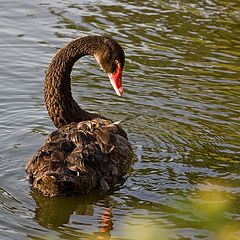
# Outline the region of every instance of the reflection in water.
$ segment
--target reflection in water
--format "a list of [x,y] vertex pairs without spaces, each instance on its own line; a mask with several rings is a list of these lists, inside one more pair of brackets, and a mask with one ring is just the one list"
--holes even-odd
[[[86,196],[59,197],[53,198],[46,197],[34,190],[32,193],[32,195],[36,203],[35,218],[40,225],[47,228],[51,229],[56,230],[60,227],[70,222],[70,217],[72,214],[86,216],[92,216],[96,215],[94,210],[94,206],[97,202],[101,202],[101,212],[99,217],[97,216],[99,220],[99,231],[94,232],[94,235],[96,235],[97,239],[105,240],[110,239],[111,235],[110,233],[113,228],[112,217],[112,209],[109,204],[106,200],[102,200],[103,196],[102,196],[96,191]],[[80,225],[83,223],[79,223]]]
[[75,198],[71,198],[71,203],[68,198],[51,198],[45,197],[36,191],[34,191],[32,195],[35,201],[37,206],[36,205],[35,217],[39,224],[45,227],[52,229],[56,229],[60,226],[69,222],[70,215],[76,210],[79,203],[79,199]]
[[101,220],[101,225],[99,227],[99,232],[95,232],[96,236],[97,234],[97,239],[101,240],[105,240],[110,239],[111,235],[110,232],[113,228],[112,215],[112,208],[110,207],[106,209],[105,209],[102,215],[101,216],[102,222]]

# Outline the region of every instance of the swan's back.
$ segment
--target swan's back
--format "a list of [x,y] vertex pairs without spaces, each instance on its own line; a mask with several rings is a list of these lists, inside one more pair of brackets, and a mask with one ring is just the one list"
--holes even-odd
[[118,126],[114,124],[109,120],[98,118],[78,123],[71,123],[51,133],[48,137],[44,145],[29,161],[27,165],[27,171],[29,180],[33,187],[36,188],[45,195],[50,196],[84,194],[95,188],[99,188],[103,191],[106,191],[128,173],[132,157],[132,151],[130,143],[127,140],[126,133]]

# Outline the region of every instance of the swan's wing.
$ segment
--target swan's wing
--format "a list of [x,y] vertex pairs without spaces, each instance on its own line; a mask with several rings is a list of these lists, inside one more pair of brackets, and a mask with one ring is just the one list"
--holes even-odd
[[67,125],[62,128],[55,131],[49,135],[44,145],[29,161],[27,165],[27,170],[29,179],[33,186],[39,189],[46,195],[62,195],[87,192],[93,188],[98,187],[104,191],[108,190],[110,184],[112,185],[128,172],[132,157],[132,150],[130,144],[124,136],[126,134],[120,127],[113,124],[110,120],[95,119],[90,121],[86,121],[79,123],[74,123]]

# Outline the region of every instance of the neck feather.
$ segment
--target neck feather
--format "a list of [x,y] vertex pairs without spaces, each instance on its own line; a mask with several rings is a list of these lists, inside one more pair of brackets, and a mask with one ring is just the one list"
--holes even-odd
[[97,46],[102,44],[100,36],[86,36],[88,37],[79,38],[69,43],[63,48],[59,50],[53,58],[48,68],[45,78],[45,86],[44,91],[45,101],[49,115],[56,127],[60,128],[61,127],[72,122],[78,122],[91,119],[97,117],[102,117],[96,114],[90,113],[80,108],[76,101],[73,99],[71,91],[71,73],[74,63],[84,55],[94,55],[97,50]]

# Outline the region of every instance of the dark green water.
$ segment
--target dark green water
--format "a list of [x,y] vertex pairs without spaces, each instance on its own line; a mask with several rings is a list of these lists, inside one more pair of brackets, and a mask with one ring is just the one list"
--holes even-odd
[[[213,239],[219,240],[240,239],[240,61],[240,0],[221,1],[162,1],[158,0],[118,1],[105,0],[99,1],[49,1],[45,0],[29,1],[0,1],[0,217],[0,239],[136,239],[140,240],[159,239]],[[121,99],[115,95],[106,77],[92,58],[85,58],[75,65],[72,87],[74,96],[85,109],[97,112],[115,120],[131,115],[140,115],[124,123],[123,127],[128,132],[136,157],[132,173],[126,182],[107,196],[101,196],[95,192],[87,196],[49,199],[31,191],[24,170],[26,161],[43,143],[47,133],[55,129],[48,116],[43,99],[43,83],[44,73],[53,54],[68,41],[76,37],[92,33],[99,34],[107,33],[119,41],[126,51],[126,65],[124,75],[124,94]]]

